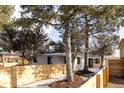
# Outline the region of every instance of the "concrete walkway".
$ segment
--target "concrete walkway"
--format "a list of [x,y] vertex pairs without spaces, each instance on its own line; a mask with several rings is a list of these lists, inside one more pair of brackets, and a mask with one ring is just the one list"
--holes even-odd
[[98,67],[94,67],[96,68],[88,68],[88,70],[93,72],[96,73],[100,70]]
[[53,82],[63,80],[65,77],[65,75],[60,75],[62,76],[57,76],[53,78],[45,80],[37,81],[38,82],[33,82],[33,83],[22,86],[18,86],[18,88],[49,88],[48,84],[52,83]]

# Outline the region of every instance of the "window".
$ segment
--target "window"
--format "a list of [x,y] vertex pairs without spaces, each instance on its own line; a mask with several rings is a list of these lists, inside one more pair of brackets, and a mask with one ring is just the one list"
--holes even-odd
[[80,57],[77,57],[77,64],[80,64]]
[[96,65],[97,64],[101,61],[97,58],[95,60]]
[[37,63],[37,58],[35,56],[33,59],[34,64],[35,63]]
[[52,64],[52,63],[51,60],[52,62],[52,57],[48,56],[48,64]]
[[64,55],[64,62],[66,65],[66,57]]

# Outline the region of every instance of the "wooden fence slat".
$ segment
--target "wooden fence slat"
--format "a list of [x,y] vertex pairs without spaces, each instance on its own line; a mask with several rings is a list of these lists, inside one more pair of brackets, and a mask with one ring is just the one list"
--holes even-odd
[[10,82],[11,86],[9,87],[13,88],[16,88],[17,86],[17,80],[16,73],[16,69],[13,65],[11,68],[10,66]]
[[106,66],[103,70],[103,88],[106,88],[107,86],[107,81],[108,83],[107,78],[107,69]]
[[96,76],[96,88],[100,88],[101,87],[100,83],[101,85],[100,79],[100,75],[98,73]]
[[107,66],[107,81],[109,81],[109,66]]
[[114,76],[123,77],[124,75],[124,60],[119,59],[117,60],[118,59],[114,59],[112,60],[108,60],[109,66],[109,72],[110,76]]

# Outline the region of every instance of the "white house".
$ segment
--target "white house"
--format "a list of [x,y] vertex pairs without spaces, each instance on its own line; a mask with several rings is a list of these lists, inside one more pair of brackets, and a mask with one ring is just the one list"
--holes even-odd
[[[31,63],[29,64],[36,64],[34,65],[38,64],[36,65],[45,64],[66,64],[66,53],[49,53],[47,54],[41,54],[37,55],[36,59],[33,59],[35,60]],[[75,70],[82,69],[83,69],[83,63],[84,65],[83,61],[83,57],[81,55],[77,55],[77,57],[74,64],[75,66]]]

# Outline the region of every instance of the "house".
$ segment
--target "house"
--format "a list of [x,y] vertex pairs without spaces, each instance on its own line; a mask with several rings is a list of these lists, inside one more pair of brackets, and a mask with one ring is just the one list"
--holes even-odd
[[[38,54],[36,58],[35,58],[33,62],[29,63],[32,64],[36,64],[34,65],[38,64],[36,65],[43,64],[66,64],[66,53],[49,53],[45,54]],[[83,63],[84,65],[83,61],[83,57],[81,55],[77,55],[77,57],[74,64],[75,65],[75,69],[80,69],[78,68],[83,69]]]
[[119,45],[120,53],[120,58],[123,59],[124,59],[124,38],[122,39],[121,40]]
[[12,53],[6,52],[0,52],[0,67],[6,67],[18,64],[18,60],[20,59],[19,55],[16,53],[10,52]]
[[92,61],[97,64],[99,64],[101,61],[101,57],[98,55],[93,54],[95,53],[89,52],[88,55],[88,64],[91,60]]
[[20,56],[14,53],[2,52],[0,52],[0,62],[7,62],[5,63],[17,62],[19,57]]

